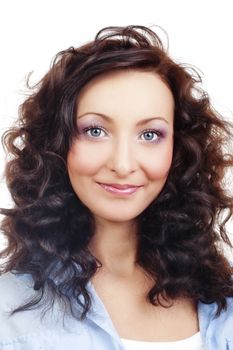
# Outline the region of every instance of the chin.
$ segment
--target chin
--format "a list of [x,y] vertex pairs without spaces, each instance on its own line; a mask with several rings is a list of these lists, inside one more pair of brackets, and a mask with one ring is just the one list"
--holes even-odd
[[95,217],[96,216],[102,220],[108,221],[111,222],[118,222],[118,223],[122,222],[126,222],[135,220],[137,216],[141,213],[141,211],[133,213],[128,213],[128,215],[125,211],[123,212],[118,211],[118,213],[114,213],[114,216],[113,213],[105,214],[105,215],[102,213],[95,213]]

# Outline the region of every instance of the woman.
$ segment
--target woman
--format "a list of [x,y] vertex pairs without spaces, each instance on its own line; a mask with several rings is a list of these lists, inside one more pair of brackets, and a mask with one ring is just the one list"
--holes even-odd
[[12,349],[113,349],[233,349],[232,327],[233,323],[233,291],[232,268],[222,252],[222,241],[230,246],[225,225],[232,215],[232,197],[228,194],[223,182],[226,170],[233,165],[233,156],[226,151],[226,143],[232,135],[232,125],[224,120],[211,106],[208,95],[197,85],[202,81],[197,72],[174,62],[168,55],[156,33],[143,26],[105,27],[96,35],[95,40],[76,49],[72,47],[58,54],[50,70],[35,87],[35,91],[21,106],[18,125],[5,133],[4,142],[11,157],[6,166],[6,180],[15,204],[12,209],[1,209],[3,216],[2,229],[9,243],[1,255],[5,260],[0,281],[1,298],[0,307],[1,320],[0,343],[3,350]]

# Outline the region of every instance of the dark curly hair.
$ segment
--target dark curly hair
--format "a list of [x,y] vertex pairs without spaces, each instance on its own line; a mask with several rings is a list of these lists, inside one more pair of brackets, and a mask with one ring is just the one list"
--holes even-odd
[[155,282],[147,296],[149,302],[154,305],[162,304],[161,296],[173,300],[182,296],[206,303],[216,302],[218,314],[226,307],[226,298],[233,295],[232,267],[223,253],[222,243],[231,246],[226,230],[226,224],[233,214],[233,201],[225,182],[226,171],[233,166],[233,157],[228,144],[233,134],[233,126],[212,107],[209,96],[200,86],[202,80],[197,70],[185,64],[176,63],[168,54],[159,36],[147,26],[132,25],[124,27],[107,27],[100,30],[93,40],[77,48],[71,47],[57,54],[47,74],[35,85],[31,87],[33,91],[20,106],[18,122],[3,135],[3,144],[10,156],[5,169],[6,181],[14,203],[11,209],[2,208],[0,213],[4,215],[1,228],[8,242],[1,255],[5,260],[0,273],[11,271],[18,274],[30,274],[34,282],[34,289],[38,291],[38,297],[17,308],[14,312],[25,310],[52,302],[56,297],[70,307],[70,311],[75,317],[83,319],[91,306],[91,299],[86,285],[102,263],[94,257],[88,249],[89,243],[96,231],[92,213],[79,199],[72,188],[67,171],[66,158],[71,145],[77,134],[76,116],[77,98],[84,85],[98,75],[115,70],[139,70],[157,73],[171,90],[175,101],[174,140],[174,152],[172,164],[166,183],[160,194],[138,217],[138,240],[137,263]]

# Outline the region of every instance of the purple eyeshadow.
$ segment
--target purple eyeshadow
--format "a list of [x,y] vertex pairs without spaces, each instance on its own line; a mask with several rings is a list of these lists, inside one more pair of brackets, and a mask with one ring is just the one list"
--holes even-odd
[[[150,143],[159,143],[163,139],[167,137],[168,131],[166,128],[160,127],[147,127],[149,128],[142,129],[140,133],[141,133],[141,135],[146,133],[146,132],[150,133],[150,132],[154,133],[153,132],[158,134],[158,139],[150,141],[147,142]],[[106,129],[103,126],[97,122],[88,122],[84,123],[80,123],[80,125],[78,125],[78,133],[82,135],[85,134],[86,134],[87,130],[93,128],[98,128],[104,130]]]

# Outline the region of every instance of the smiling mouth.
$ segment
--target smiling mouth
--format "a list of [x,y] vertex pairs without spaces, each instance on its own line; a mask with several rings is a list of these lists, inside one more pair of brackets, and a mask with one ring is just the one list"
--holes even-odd
[[[110,185],[99,183],[97,182],[98,185],[106,191],[115,195],[125,195],[127,196],[132,194],[139,190],[139,189],[144,186],[139,186],[121,185]],[[116,186],[118,187],[115,187]]]

